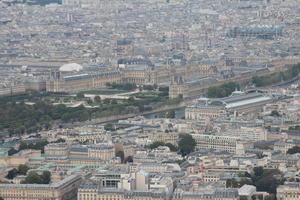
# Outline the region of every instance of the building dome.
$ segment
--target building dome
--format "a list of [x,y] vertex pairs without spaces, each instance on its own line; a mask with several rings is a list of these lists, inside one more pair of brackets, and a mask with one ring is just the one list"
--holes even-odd
[[84,68],[82,66],[76,63],[71,63],[63,65],[62,65],[59,70],[62,72],[67,72],[76,71],[80,71]]

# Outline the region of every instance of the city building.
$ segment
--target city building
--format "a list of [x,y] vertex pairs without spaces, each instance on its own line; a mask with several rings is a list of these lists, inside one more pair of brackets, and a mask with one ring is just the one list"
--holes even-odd
[[212,150],[216,150],[228,152],[234,154],[243,154],[246,146],[248,146],[246,144],[239,141],[239,138],[235,137],[223,136],[214,135],[198,134],[192,134],[192,137],[195,139],[196,143],[196,150],[200,150],[202,149],[207,150],[211,149]]
[[27,199],[37,200],[41,199],[50,200],[59,200],[76,199],[78,187],[81,183],[82,179],[80,175],[72,175],[56,183],[44,184],[0,184],[0,196],[6,200]]
[[287,182],[283,185],[280,185],[277,189],[277,195],[276,195],[278,200],[295,200],[300,198],[300,184],[297,182]]

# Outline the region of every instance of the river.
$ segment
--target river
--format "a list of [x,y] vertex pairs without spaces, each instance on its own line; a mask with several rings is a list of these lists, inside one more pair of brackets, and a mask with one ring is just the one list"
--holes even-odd
[[[182,119],[180,118],[184,117],[185,112],[184,114],[185,107],[184,109],[184,107],[182,108],[174,109],[175,113],[175,118],[178,119]],[[166,111],[161,111],[163,112],[158,112],[144,115],[144,117],[148,119],[152,119],[156,117],[155,116],[160,114],[163,113],[168,112]]]

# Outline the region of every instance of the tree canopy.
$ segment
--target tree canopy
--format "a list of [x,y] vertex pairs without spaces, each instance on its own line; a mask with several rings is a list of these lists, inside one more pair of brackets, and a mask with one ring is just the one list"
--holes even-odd
[[26,165],[22,164],[18,166],[18,170],[19,174],[23,175],[27,175],[26,174],[29,169],[30,168]]
[[20,182],[23,184],[49,184],[51,180],[51,173],[49,171],[45,171],[41,174],[43,175],[39,175],[35,172],[30,172],[27,176],[24,181]]
[[137,88],[136,84],[130,83],[121,83],[123,84],[115,83],[108,83],[106,84],[108,88],[109,87],[113,89],[125,90],[128,91],[135,90]]
[[100,96],[95,96],[94,99],[94,101],[99,103],[100,101],[101,103],[101,99]]
[[169,147],[170,151],[177,152],[178,150],[178,148],[172,144],[170,143],[166,143],[159,141],[155,141],[157,142],[153,142],[152,145],[151,143],[149,147],[152,149],[154,149],[160,146],[165,146]]
[[252,82],[258,87],[261,87],[270,85],[293,79],[294,77],[298,76],[298,75],[300,71],[300,63],[295,65],[294,65],[287,70],[283,72],[276,72],[269,75],[263,76],[256,76],[252,78]]
[[244,184],[248,184],[253,185],[257,187],[257,191],[265,191],[271,194],[276,194],[276,189],[279,185],[283,184],[284,180],[279,170],[275,169],[265,169],[262,167],[257,167],[253,168],[253,173],[247,175],[250,175],[250,177],[246,176],[239,181],[234,180],[236,179],[231,179],[226,182],[228,183],[226,183],[228,187],[240,187],[244,185]]
[[26,165],[22,164],[18,166],[18,169],[14,168],[8,172],[8,176],[7,174],[6,178],[11,179],[12,179],[18,175],[26,175],[26,174],[29,169],[30,168]]
[[194,151],[196,146],[196,142],[191,135],[187,134],[180,135],[180,139],[178,145],[179,150],[183,157],[184,156],[185,156]]
[[[55,105],[51,103],[57,99],[58,102],[62,102],[66,98],[70,98],[70,96],[62,96],[62,101],[59,100],[59,95],[52,96],[44,94],[43,93],[31,95],[23,96],[23,100],[20,96],[13,96],[10,98],[0,98],[0,130],[7,130],[11,135],[16,134],[30,133],[37,132],[43,129],[49,129],[54,122],[61,123],[69,123],[86,121],[88,120],[115,115],[122,115],[132,113],[138,113],[146,111],[150,111],[154,108],[160,107],[164,105],[172,105],[180,103],[183,100],[179,98],[171,99],[168,98],[168,88],[159,88],[159,91],[143,92],[132,94],[129,99],[117,100],[105,99],[100,101],[96,95],[94,102],[84,98],[84,100],[94,107],[92,108],[88,108],[81,105],[77,107],[68,107],[63,104]],[[33,104],[24,104],[24,100],[32,100]],[[171,110],[167,116],[173,118],[174,114]]]
[[288,149],[287,153],[289,154],[293,154],[300,153],[300,146],[295,146],[293,147],[289,149]]
[[109,123],[107,124],[105,124],[104,129],[107,131],[115,131],[116,129],[113,124]]
[[210,98],[221,98],[229,96],[235,90],[240,88],[239,84],[232,82],[228,82],[230,83],[225,83],[221,85],[217,86],[209,87],[207,91],[207,96]]
[[32,143],[28,144],[21,142],[23,143],[20,143],[19,147],[19,151],[26,149],[30,149],[41,150],[42,153],[44,153],[44,147],[48,144],[50,143],[46,141],[42,141],[40,142]]

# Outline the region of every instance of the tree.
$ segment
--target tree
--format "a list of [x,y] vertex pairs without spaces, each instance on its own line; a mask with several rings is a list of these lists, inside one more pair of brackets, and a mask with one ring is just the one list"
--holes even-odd
[[94,99],[95,102],[100,103],[101,101],[101,100],[100,96],[95,96]]
[[109,101],[111,100],[107,98],[103,100],[103,103],[106,104],[110,104],[111,101]]
[[145,90],[154,90],[154,86],[150,85],[144,85],[143,88]]
[[20,183],[27,184],[43,184],[43,180],[42,177],[37,174],[38,173],[33,172],[29,172],[29,173],[25,179],[25,180]]
[[168,118],[174,119],[175,118],[175,114],[176,114],[174,110],[170,111],[168,111],[166,115],[167,119]]
[[118,157],[122,158],[121,159],[122,164],[124,161],[124,151],[118,151],[115,156]]
[[280,115],[280,114],[277,110],[273,110],[270,115],[275,117],[279,117]]
[[136,99],[132,96],[131,95],[128,99],[129,102],[134,102],[135,100]]
[[155,141],[157,142],[153,142],[151,145],[150,143],[150,147],[149,145],[150,149],[154,149],[160,146],[165,146],[169,147],[170,151],[177,152],[178,150],[178,148],[172,144],[170,143],[166,143],[159,141]]
[[117,104],[117,100],[116,99],[112,99],[110,103],[114,105]]
[[22,164],[18,166],[18,173],[22,175],[26,175],[26,174],[29,169],[30,168],[26,165]]
[[271,194],[267,196],[266,195],[265,200],[276,200],[276,195],[275,194]]
[[299,132],[300,128],[300,125],[297,125],[293,127],[289,127],[289,130],[298,130]]
[[255,167],[253,168],[254,174],[255,176],[259,177],[263,175],[264,171],[263,167]]
[[77,92],[76,97],[81,99],[84,98],[85,98],[85,97],[84,93],[78,93]]
[[154,149],[160,146],[164,146],[165,144],[166,143],[159,141],[155,141],[157,142],[152,142],[154,143],[150,144],[150,147],[149,145],[150,149]]
[[64,143],[65,141],[65,139],[61,138],[58,139],[52,143]]
[[239,183],[234,179],[227,179],[226,182],[226,187],[229,188],[233,188],[234,186],[234,188],[239,186]]
[[133,160],[133,157],[131,156],[127,156],[129,157],[125,158],[124,163],[131,162],[132,164]]
[[17,176],[18,170],[14,168],[13,169],[9,171],[7,176],[5,176],[9,179],[12,179]]
[[178,150],[178,148],[172,144],[170,143],[166,143],[165,146],[169,147],[170,151],[175,152],[179,151]]
[[49,184],[51,180],[51,173],[48,171],[43,171],[42,175],[39,175],[35,172],[29,172],[29,173],[25,179],[25,180],[20,183],[27,184]]
[[116,130],[113,124],[109,123],[110,124],[105,124],[104,129],[107,131],[115,131]]
[[94,102],[90,99],[91,98],[87,99],[86,103],[87,101],[87,105],[88,103],[90,105]]
[[51,173],[48,171],[43,171],[43,172],[42,176],[41,176],[43,180],[43,184],[49,184],[51,180]]
[[12,148],[8,151],[8,156],[10,156],[18,152],[16,149]]
[[275,169],[265,169],[261,167],[256,167],[252,170],[255,172],[251,175],[251,178],[254,186],[255,185],[256,186],[258,191],[265,191],[271,194],[276,194],[276,189],[278,186],[279,185],[283,184],[284,180],[279,170]]
[[300,146],[295,146],[293,147],[289,149],[288,149],[287,153],[289,154],[293,154],[300,153]]
[[225,83],[221,85],[217,86],[209,87],[207,91],[207,96],[210,98],[220,98],[228,96],[235,90],[240,88],[239,84],[232,82],[228,82],[230,83]]
[[179,150],[181,152],[182,156],[186,156],[187,155],[195,150],[196,142],[191,135],[187,134],[180,135],[180,140],[178,144]]
[[42,141],[40,142],[27,144],[22,142],[19,147],[19,151],[20,151],[24,149],[30,149],[41,150],[42,153],[44,153],[44,147],[49,143],[46,141]]

